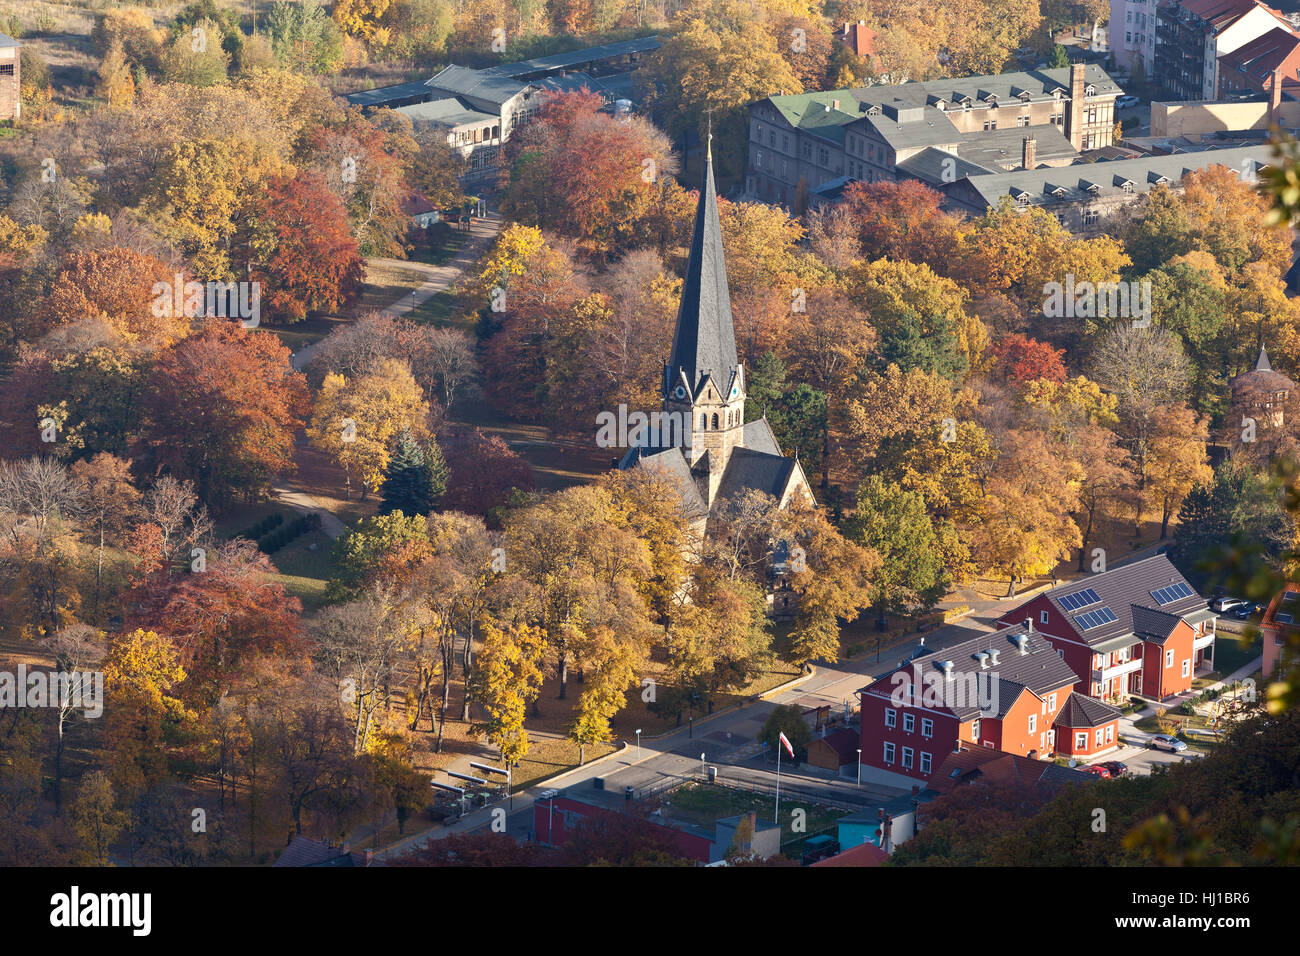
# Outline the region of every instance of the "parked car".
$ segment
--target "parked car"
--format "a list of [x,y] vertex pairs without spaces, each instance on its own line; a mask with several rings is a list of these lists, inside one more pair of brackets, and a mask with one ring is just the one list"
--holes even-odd
[[1108,770],[1112,778],[1120,777],[1128,774],[1128,767],[1123,761],[1107,761],[1096,765],[1102,767]]
[[1245,603],[1244,600],[1232,597],[1221,597],[1212,602],[1211,608],[1220,613],[1228,611]]
[[1137,106],[1140,102],[1138,96],[1128,95],[1124,95],[1116,98],[1115,105],[1117,109],[1125,109]]
[[1110,772],[1105,766],[1099,764],[1097,765],[1092,765],[1082,768],[1083,772],[1090,773],[1105,779],[1111,779],[1112,776]]
[[1173,736],[1162,734],[1155,734],[1150,739],[1148,743],[1148,748],[1163,750],[1173,753],[1181,753],[1187,749],[1186,743]]
[[1263,613],[1263,609],[1261,605],[1250,602],[1245,602],[1228,612],[1229,616],[1239,620],[1245,620],[1253,616],[1259,615]]

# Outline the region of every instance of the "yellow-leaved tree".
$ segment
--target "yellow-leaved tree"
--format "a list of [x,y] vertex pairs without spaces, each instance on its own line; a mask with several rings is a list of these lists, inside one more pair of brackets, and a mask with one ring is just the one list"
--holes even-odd
[[327,375],[314,405],[307,435],[316,447],[335,456],[345,470],[348,499],[354,474],[361,480],[363,501],[367,491],[377,493],[382,484],[395,438],[408,428],[418,440],[428,439],[430,407],[406,363],[396,359],[384,359],[372,371],[349,380],[335,372]]
[[486,734],[490,742],[498,747],[503,761],[514,764],[528,753],[529,739],[523,724],[530,704],[540,692],[543,680],[541,665],[547,646],[545,631],[538,626],[514,625],[503,628],[488,623],[483,630],[483,640],[475,670],[471,679],[471,696],[486,710],[487,718],[471,726],[472,732]]

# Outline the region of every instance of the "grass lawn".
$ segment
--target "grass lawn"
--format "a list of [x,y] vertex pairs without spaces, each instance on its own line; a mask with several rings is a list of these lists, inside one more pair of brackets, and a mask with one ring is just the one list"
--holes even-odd
[[383,310],[405,295],[409,299],[410,291],[422,285],[428,278],[425,272],[414,268],[370,261],[365,265],[365,281],[356,309],[358,313]]
[[[719,785],[691,783],[675,790],[664,799],[664,804],[674,818],[709,829],[719,819],[755,810],[760,821],[771,820],[775,805],[774,796],[754,793]],[[805,839],[825,832],[833,832],[834,824],[847,813],[845,811],[801,801],[788,801],[783,798],[780,815],[782,853],[798,859]],[[797,818],[796,809],[804,810],[803,826],[800,832],[795,832],[793,826]]]
[[[335,569],[330,557],[333,542],[323,531],[307,532],[268,557],[280,573],[275,576],[290,595],[298,597],[308,613],[322,607],[327,581]],[[275,501],[265,501],[239,507],[223,515],[216,525],[216,533],[222,537],[229,537],[239,533],[270,514],[282,512],[287,522],[298,514],[295,510]]]
[[[533,743],[528,754],[512,772],[512,786],[515,793],[547,778],[577,766],[579,758],[578,744],[566,739],[546,738]],[[586,746],[586,759],[588,763],[617,749],[612,743]]]
[[286,347],[295,352],[324,338],[332,332],[349,324],[347,320],[338,317],[324,316],[318,316],[288,325],[265,325],[261,328],[276,335]]
[[471,233],[453,228],[447,239],[438,250],[432,250],[425,246],[417,246],[411,254],[411,260],[439,266],[449,261],[465,247],[471,237]]
[[1211,676],[1214,680],[1220,680],[1262,655],[1262,635],[1256,630],[1252,629],[1253,633],[1244,633],[1247,643],[1243,644],[1235,634],[1222,633],[1217,637],[1214,647],[1214,663],[1216,670]]
[[436,293],[423,302],[414,310],[408,313],[403,317],[420,324],[429,324],[439,326],[452,324],[455,308],[456,297],[449,291],[444,290]]

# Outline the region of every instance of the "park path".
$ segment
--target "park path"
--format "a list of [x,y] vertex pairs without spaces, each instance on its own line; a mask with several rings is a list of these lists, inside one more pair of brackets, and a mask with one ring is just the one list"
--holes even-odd
[[[433,264],[378,257],[369,259],[366,263],[420,273],[425,277],[422,283],[401,296],[379,312],[385,317],[396,318],[412,311],[435,295],[449,290],[495,238],[502,226],[500,213],[490,212],[486,218],[472,220],[469,241],[444,264]],[[319,346],[319,340],[296,351],[291,361],[295,370],[301,371],[310,363]]]
[[[486,218],[472,220],[469,240],[446,264],[433,264],[375,257],[368,262],[423,274],[425,281],[380,311],[385,317],[396,318],[413,310],[433,296],[450,289],[496,237],[503,223],[499,214],[491,211]],[[288,477],[273,485],[273,493],[279,502],[299,513],[320,515],[322,530],[332,539],[339,538],[346,529],[344,523],[316,499],[296,485],[294,478]],[[299,349],[291,358],[292,367],[300,372],[311,362],[319,346],[319,341]]]

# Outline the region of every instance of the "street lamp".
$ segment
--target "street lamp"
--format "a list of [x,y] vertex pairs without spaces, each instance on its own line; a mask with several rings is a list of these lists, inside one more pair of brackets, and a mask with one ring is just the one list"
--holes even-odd
[[707,777],[706,767],[705,765],[706,757],[706,753],[701,753],[700,760],[701,758],[701,767],[702,779]]
[[857,750],[858,761],[857,778],[857,784],[860,788],[861,782],[861,774],[862,764],[861,757],[862,751],[860,747]]
[[642,730],[638,728],[635,732],[637,739],[637,753],[638,759],[641,755],[641,736]]

